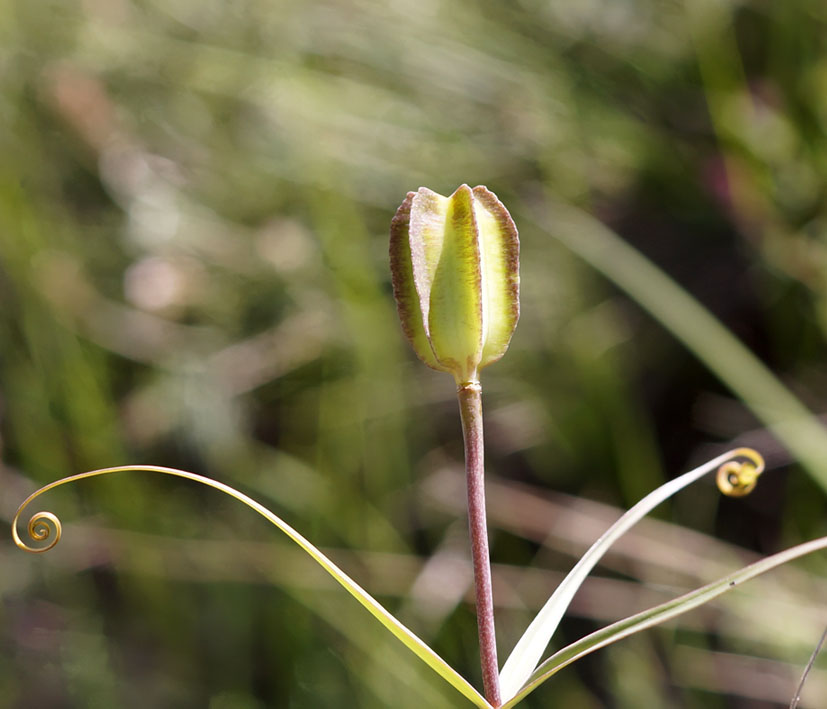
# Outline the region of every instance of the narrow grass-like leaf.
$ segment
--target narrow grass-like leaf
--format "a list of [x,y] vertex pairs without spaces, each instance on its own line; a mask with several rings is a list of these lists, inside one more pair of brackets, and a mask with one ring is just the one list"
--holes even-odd
[[550,657],[538,667],[518,693],[504,704],[502,709],[509,709],[515,706],[540,685],[563,668],[588,654],[631,635],[676,617],[706,603],[751,579],[799,557],[827,548],[827,536],[791,548],[754,563],[703,587],[656,607],[632,616],[601,629],[562,649]]
[[727,452],[663,485],[646,496],[617,520],[591,547],[581,558],[557,588],[521,637],[505,664],[500,675],[501,689],[505,698],[514,696],[534,671],[575,594],[590,572],[611,546],[617,540],[652,510],[680,490],[728,462],[740,458],[748,458],[755,467],[755,476],[763,470],[764,462],[754,450],[742,448]]
[[154,472],[191,480],[220,491],[241,502],[261,515],[291,539],[341,585],[385,627],[411,651],[473,704],[481,709],[492,709],[490,705],[474,687],[458,673],[423,641],[391,614],[375,599],[303,536],[271,511],[253,499],[229,486],[207,477],[181,470],[159,466],[142,465],[112,467],[66,477],[51,483],[32,493],[20,506],[12,522],[12,535],[15,543],[19,548],[36,553],[47,551],[56,545],[61,535],[61,524],[56,516],[48,512],[38,512],[31,517],[27,526],[30,538],[45,542],[54,534],[54,540],[42,547],[33,547],[23,542],[18,533],[18,522],[23,511],[35,499],[54,488],[84,479],[122,472],[139,471]]

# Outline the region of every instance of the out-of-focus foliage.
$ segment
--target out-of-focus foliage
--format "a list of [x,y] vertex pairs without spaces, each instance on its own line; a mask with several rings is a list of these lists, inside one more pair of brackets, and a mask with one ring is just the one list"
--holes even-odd
[[[134,461],[184,467],[239,487],[274,508],[383,600],[466,676],[479,685],[461,488],[455,475],[462,446],[450,380],[415,363],[395,320],[387,261],[387,225],[403,194],[424,184],[444,194],[463,182],[488,185],[507,204],[522,234],[522,317],[507,358],[486,371],[489,497],[498,621],[503,656],[564,571],[618,513],[587,498],[623,507],[733,438],[761,449],[773,467],[746,501],[719,501],[710,487],[689,491],[626,542],[582,591],[562,632],[566,640],[735,569],[743,560],[825,533],[825,496],[732,395],[657,324],[554,240],[554,223],[537,229],[520,215],[548,198],[573,204],[604,221],[702,301],[819,415],[827,409],[827,7],[819,0],[766,3],[698,0],[525,0],[516,3],[157,0],[4,0],[0,8],[0,514],[5,520],[35,485],[82,470]],[[0,707],[453,707],[458,700],[345,597],[245,510],[183,483],[125,476],[54,493],[50,502],[67,524],[61,547],[43,557],[26,557],[0,537]],[[776,707],[788,705],[800,671],[825,624],[823,558],[752,585],[672,628],[646,633],[560,674],[524,706]],[[804,707],[827,695],[823,659],[809,679]]]

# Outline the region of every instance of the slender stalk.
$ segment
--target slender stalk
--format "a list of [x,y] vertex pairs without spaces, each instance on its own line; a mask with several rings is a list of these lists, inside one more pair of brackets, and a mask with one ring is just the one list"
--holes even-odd
[[821,636],[821,637],[806,666],[799,683],[794,696],[791,701],[789,709],[796,709],[799,705],[803,688],[808,676],[814,665],[817,657],[827,639],[827,629],[825,629]]
[[481,388],[479,382],[463,382],[458,387],[458,393],[464,440],[470,536],[475,584],[476,611],[478,626],[484,693],[488,702],[495,707],[501,706],[493,606],[493,600],[484,488],[484,457]]

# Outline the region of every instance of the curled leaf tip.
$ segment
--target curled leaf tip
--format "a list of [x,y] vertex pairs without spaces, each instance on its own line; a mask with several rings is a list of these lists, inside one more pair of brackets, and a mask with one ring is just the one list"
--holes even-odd
[[58,517],[49,511],[41,511],[32,515],[26,527],[28,537],[35,542],[48,542],[43,546],[33,546],[22,540],[17,531],[18,518],[25,504],[19,510],[12,523],[12,534],[14,543],[20,549],[32,553],[44,553],[55,547],[62,537],[62,525]]
[[507,210],[493,193],[483,186],[470,187],[464,183],[448,198],[424,187],[407,195],[391,222],[390,255],[393,287],[403,331],[419,357],[430,367],[453,374],[458,383],[477,380],[479,370],[502,357],[508,346],[519,316],[519,241],[517,229]]
[[716,482],[719,489],[723,494],[733,497],[740,497],[748,495],[755,487],[759,477],[765,468],[765,462],[762,456],[754,450],[748,448],[744,448],[734,452],[737,457],[722,464],[718,469],[716,477]]

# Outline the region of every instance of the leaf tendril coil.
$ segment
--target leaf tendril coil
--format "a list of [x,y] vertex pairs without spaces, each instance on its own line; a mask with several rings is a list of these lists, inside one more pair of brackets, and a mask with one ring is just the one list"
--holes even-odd
[[757,452],[747,448],[742,448],[735,452],[740,456],[748,460],[730,460],[722,464],[718,469],[716,477],[717,486],[723,494],[733,497],[740,497],[748,495],[755,487],[759,477],[765,468],[764,460]]
[[17,530],[17,523],[19,514],[15,517],[12,530],[13,539],[18,548],[31,553],[42,553],[50,550],[60,541],[62,534],[62,525],[58,517],[49,511],[41,511],[32,515],[27,525],[27,532],[30,539],[37,542],[44,542],[50,540],[45,546],[39,547],[31,546],[21,539]]

